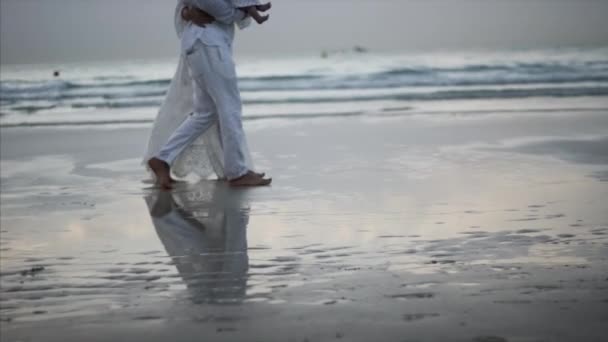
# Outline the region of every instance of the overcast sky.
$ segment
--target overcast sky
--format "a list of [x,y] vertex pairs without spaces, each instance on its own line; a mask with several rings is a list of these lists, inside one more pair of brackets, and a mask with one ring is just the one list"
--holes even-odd
[[[608,46],[608,0],[442,0],[275,0],[270,21],[261,26],[256,25],[238,34],[236,45],[238,54],[275,55],[315,54],[326,48],[330,50],[362,45],[376,51],[489,48],[548,48],[570,46]],[[3,64],[22,63],[51,63],[92,60],[171,57],[177,54],[177,40],[174,33],[172,18],[176,0],[0,0],[0,60]]]

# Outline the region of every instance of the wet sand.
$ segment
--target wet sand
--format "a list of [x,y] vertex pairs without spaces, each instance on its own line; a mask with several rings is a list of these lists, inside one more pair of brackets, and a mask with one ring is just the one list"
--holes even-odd
[[180,184],[172,194],[152,189],[139,165],[148,127],[5,128],[1,132],[1,271],[0,324],[2,341],[377,341],[605,341],[608,310],[608,114],[605,110],[563,111],[486,114],[365,116],[335,119],[255,121],[245,123],[257,166],[275,178],[271,188],[234,191],[213,180]]

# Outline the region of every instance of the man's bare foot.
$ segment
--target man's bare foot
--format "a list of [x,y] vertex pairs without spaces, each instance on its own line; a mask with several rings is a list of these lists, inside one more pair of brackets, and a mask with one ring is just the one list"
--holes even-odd
[[270,10],[272,6],[271,2],[268,2],[268,3],[255,6],[258,11],[264,12]]
[[[259,177],[262,178],[266,175],[264,172],[259,172],[251,171],[251,170],[248,172],[252,172]],[[225,177],[218,177],[218,181],[227,181],[227,178]]]
[[265,179],[251,170],[244,175],[236,179],[230,180],[229,183],[230,186],[264,186],[269,185],[272,181],[272,179]]
[[174,181],[170,175],[170,169],[169,165],[165,162],[155,157],[148,160],[148,165],[155,174],[157,179],[157,184],[161,189],[168,190],[173,188],[172,184]]

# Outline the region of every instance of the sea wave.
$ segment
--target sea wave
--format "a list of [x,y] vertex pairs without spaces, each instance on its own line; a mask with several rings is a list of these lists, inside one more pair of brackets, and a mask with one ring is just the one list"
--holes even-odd
[[[321,69],[317,64],[307,68],[295,62],[286,68],[273,69],[272,65],[260,72],[245,74],[239,78],[239,85],[242,92],[245,105],[309,104],[378,101],[424,101],[478,99],[504,99],[508,98],[604,96],[608,95],[608,59],[597,54],[595,59],[566,58],[560,61],[553,58],[528,60],[523,58],[481,63],[475,61],[446,64],[427,62],[423,64],[389,61],[378,59],[349,68],[343,67],[340,61],[334,61]],[[2,113],[16,113],[31,114],[65,109],[102,108],[118,109],[156,107],[160,104],[171,80],[156,73],[147,76],[142,73],[106,75],[102,71],[76,79],[23,79],[16,77],[0,80],[0,104]],[[275,94],[269,97],[267,93]]]
[[[452,90],[425,92],[385,94],[354,96],[310,97],[291,97],[263,99],[247,98],[243,100],[243,105],[270,105],[293,104],[312,104],[358,102],[363,102],[384,100],[397,101],[430,101],[476,99],[511,99],[537,97],[570,97],[593,96],[608,96],[608,86],[604,87],[545,88],[509,89],[496,89]],[[92,108],[96,109],[113,108],[158,107],[162,102],[162,97],[150,99],[138,97],[121,99],[108,98],[95,101],[75,102],[70,103],[70,108]],[[23,108],[30,112],[53,108],[49,106],[27,106]],[[13,107],[14,110],[22,110],[17,107]]]
[[[415,110],[411,107],[392,108],[388,107],[386,108],[381,108],[377,111],[340,111],[328,113],[288,113],[266,114],[247,115],[243,117],[244,121],[284,120],[291,121],[296,120],[329,119],[355,117],[367,117],[371,118],[394,117],[409,117],[417,115],[420,116],[463,115],[472,116],[510,114],[545,113],[560,113],[569,112],[573,113],[596,112],[604,112],[608,111],[608,107],[584,108],[586,107],[558,108],[511,109],[501,109],[467,110],[463,111],[453,110]],[[153,122],[154,118],[137,118],[115,119],[88,118],[80,120],[52,120],[44,119],[40,120],[32,119],[10,122],[0,123],[0,127],[5,128],[32,127],[63,127],[86,126],[107,126],[131,124],[132,125],[149,124]]]
[[[266,92],[270,91],[279,92],[292,92],[312,90],[346,90],[377,89],[401,87],[463,87],[496,86],[531,85],[549,86],[548,90],[543,90],[549,95],[555,93],[562,96],[568,92],[551,89],[550,84],[572,84],[592,82],[602,84],[608,84],[608,76],[594,75],[596,76],[562,77],[551,76],[540,79],[522,79],[512,76],[508,79],[448,80],[420,80],[402,81],[394,79],[381,81],[370,79],[329,79],[315,83],[305,82],[286,84],[265,84],[259,81],[240,81],[240,87],[242,92]],[[165,82],[133,82],[121,85],[115,84],[108,87],[104,86],[72,86],[70,82],[42,84],[37,84],[26,88],[22,87],[18,89],[9,84],[3,84],[0,99],[2,106],[16,104],[22,101],[66,101],[91,98],[114,99],[163,97],[169,84],[169,79]],[[575,87],[578,89],[589,90],[589,95],[603,94],[604,86],[596,87]],[[459,96],[470,95],[474,98],[478,98],[480,94],[478,90],[469,91],[464,89]],[[520,98],[517,92],[506,91],[501,94],[513,94]],[[572,94],[579,94],[579,91],[571,91]]]
[[[326,89],[383,87],[397,85],[406,86],[495,85],[582,82],[608,82],[608,60],[575,63],[570,62],[482,64],[473,64],[456,67],[441,67],[419,66],[396,67],[374,72],[352,72],[345,75],[335,74],[331,72],[311,74],[243,76],[239,80],[244,91],[268,90]],[[0,84],[0,94],[5,98],[40,93],[68,92],[74,89],[102,89],[154,87],[166,88],[170,82],[170,78],[160,78],[136,80],[131,77],[106,77],[96,76],[91,79],[70,81],[54,80],[25,81],[12,79],[2,80]]]

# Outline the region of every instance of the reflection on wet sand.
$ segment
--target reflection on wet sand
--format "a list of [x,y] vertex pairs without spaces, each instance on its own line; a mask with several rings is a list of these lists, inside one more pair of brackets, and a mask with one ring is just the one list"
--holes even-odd
[[196,303],[231,304],[241,303],[246,293],[248,263],[246,229],[249,218],[249,209],[246,205],[243,191],[231,189],[220,183],[212,182],[201,182],[173,192],[156,191],[145,197],[155,229],[168,254],[173,260],[190,293],[192,301]]

